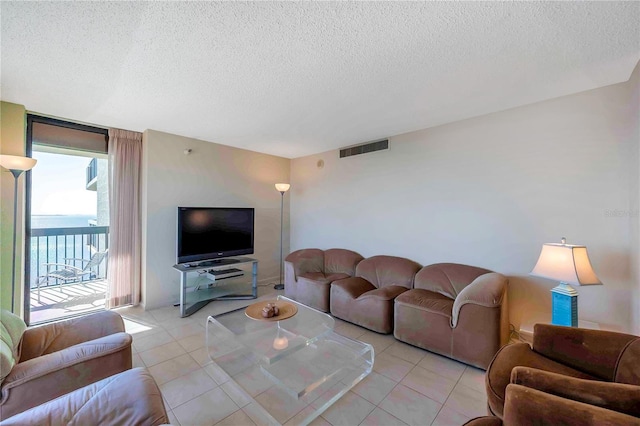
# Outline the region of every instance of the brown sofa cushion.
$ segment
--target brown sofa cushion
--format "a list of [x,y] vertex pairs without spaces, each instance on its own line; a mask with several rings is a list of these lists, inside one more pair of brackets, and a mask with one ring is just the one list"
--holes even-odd
[[404,293],[397,297],[396,303],[401,305],[403,304],[409,307],[425,311],[444,316],[450,319],[452,315],[452,309],[454,304],[453,300],[441,294],[432,291],[421,289],[412,289]]
[[36,425],[146,425],[151,426],[165,424],[169,422],[160,391],[150,374],[142,368],[136,368],[107,378],[76,390],[61,397],[30,409],[7,419],[2,422],[2,426],[31,424]]
[[567,366],[545,357],[533,351],[529,345],[525,343],[518,343],[505,346],[500,349],[491,362],[489,366],[485,377],[488,403],[492,413],[502,418],[503,415],[506,388],[510,382],[511,372],[515,366],[526,366],[582,379],[596,379],[596,378],[580,371]]
[[356,276],[363,278],[371,283],[374,287],[379,288],[391,285],[401,286],[409,289],[413,287],[414,277],[420,268],[419,264],[408,259],[394,256],[374,256],[361,261],[356,268]]
[[324,251],[324,272],[329,274],[334,273],[346,274],[348,276],[354,276],[357,264],[364,258],[358,253],[350,250],[333,248],[335,249],[329,249]]
[[617,383],[578,379],[568,376],[528,367],[515,367],[511,373],[511,383],[521,385],[575,401],[582,402],[623,413],[640,418],[640,386]]
[[[629,345],[640,340],[640,337],[626,334],[599,330],[594,330],[572,327],[565,327],[546,324],[535,324],[534,328],[533,347],[535,351],[543,356],[569,366],[603,380],[614,381],[619,360]],[[633,355],[629,353],[629,362],[635,362],[635,374],[631,372],[621,375],[626,383],[640,385],[640,376],[637,366],[640,361],[640,348],[634,346],[637,350],[635,360]],[[631,352],[635,351],[632,347]]]
[[330,283],[334,281],[346,278],[349,278],[349,275],[344,273],[328,273],[328,274],[321,272],[306,272],[308,273],[303,273],[298,276],[298,278],[304,278],[310,281],[314,281],[318,283]]
[[439,293],[454,300],[463,289],[481,275],[492,272],[492,271],[485,269],[471,266],[452,263],[440,263],[426,266],[417,273],[415,279],[414,288],[428,290]]

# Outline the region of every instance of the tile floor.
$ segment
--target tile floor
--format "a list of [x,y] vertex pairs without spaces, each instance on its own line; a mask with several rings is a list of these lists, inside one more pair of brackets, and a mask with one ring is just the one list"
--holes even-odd
[[[312,425],[461,425],[471,418],[486,415],[486,396],[484,386],[484,371],[414,347],[395,340],[392,335],[381,335],[343,321],[336,319],[336,331],[344,336],[370,343],[376,349],[373,372],[314,421]],[[156,380],[162,392],[170,421],[175,425],[249,425],[260,424],[260,418],[252,409],[252,402],[235,390],[235,385],[208,358],[205,347],[205,327],[206,317],[248,305],[253,301],[226,301],[211,303],[188,318],[179,318],[178,308],[171,307],[148,311],[137,308],[127,308],[119,310],[125,319],[127,331],[133,335],[133,366],[146,367]],[[297,415],[289,419],[287,424],[296,424]]]

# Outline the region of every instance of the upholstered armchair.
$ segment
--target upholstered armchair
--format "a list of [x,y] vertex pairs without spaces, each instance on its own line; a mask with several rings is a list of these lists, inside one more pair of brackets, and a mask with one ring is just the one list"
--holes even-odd
[[355,273],[355,277],[338,280],[331,283],[330,305],[331,315],[377,332],[387,334],[393,332],[393,304],[396,297],[412,288],[415,274],[420,268],[419,264],[405,258],[390,256],[373,256],[358,263]]
[[[540,378],[531,380],[530,371],[526,380],[521,377],[512,377],[512,384],[507,384],[503,419],[495,416],[487,416],[471,420],[464,426],[524,426],[547,425],[571,425],[594,426],[608,425],[625,426],[638,426],[640,422],[638,415],[640,408],[639,388],[637,386],[600,382],[603,386],[601,390],[607,389],[605,393],[595,392],[605,398],[600,401],[614,402],[605,408],[600,404],[593,404],[594,400],[587,402],[559,396],[557,392],[564,389],[571,392],[569,385],[592,381],[579,379],[571,379],[567,382],[554,384],[552,393],[539,390],[537,386],[545,387],[543,383],[550,381]],[[584,390],[581,384],[577,384],[580,390]],[[622,404],[614,404],[617,399]]]
[[[545,324],[535,324],[532,348],[527,343],[518,343],[505,346],[496,355],[489,367],[485,376],[489,409],[490,413],[502,418],[504,414],[506,389],[512,383],[526,386],[573,401],[640,417],[640,337],[615,332],[556,326]],[[636,424],[640,424],[640,420],[636,420]]]
[[1,378],[0,420],[7,418],[89,384],[132,368],[131,336],[124,332],[124,324],[120,315],[114,312],[107,311],[27,329],[21,319],[8,311],[2,310],[0,332],[2,340],[2,350],[0,358]]
[[452,263],[442,263],[425,266],[415,276],[414,288],[398,296],[395,301],[394,334],[397,339],[433,352],[485,369],[497,351],[508,339],[507,287],[509,282],[505,276],[482,268]]
[[324,312],[329,312],[330,307],[329,300],[331,283],[336,280],[350,277],[355,274],[356,265],[364,258],[359,253],[344,249],[329,249],[324,251],[319,249],[303,249],[291,253],[286,258],[284,263],[285,273],[285,295],[306,305]]

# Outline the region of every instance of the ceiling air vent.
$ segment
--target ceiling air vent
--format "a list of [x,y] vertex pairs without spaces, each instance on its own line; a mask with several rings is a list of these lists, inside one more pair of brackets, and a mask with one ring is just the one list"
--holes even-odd
[[389,149],[389,141],[385,139],[380,141],[363,144],[346,148],[340,149],[340,158],[343,158],[372,152]]

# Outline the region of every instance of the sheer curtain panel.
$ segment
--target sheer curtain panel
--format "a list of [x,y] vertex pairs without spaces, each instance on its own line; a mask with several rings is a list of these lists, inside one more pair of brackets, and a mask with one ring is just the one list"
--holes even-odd
[[110,238],[108,264],[108,281],[109,285],[108,306],[110,308],[131,304],[135,305],[140,302],[141,286],[141,240],[140,171],[142,155],[142,133],[114,129],[110,129],[108,147],[109,170],[110,224]]

